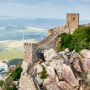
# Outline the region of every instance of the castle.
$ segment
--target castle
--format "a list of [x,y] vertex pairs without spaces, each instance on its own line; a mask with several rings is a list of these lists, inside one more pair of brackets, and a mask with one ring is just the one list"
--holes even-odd
[[[38,88],[38,90],[40,90],[38,85],[34,78],[33,79],[32,75],[29,74],[29,70],[33,65],[34,63],[38,61],[39,56],[38,56],[39,54],[38,53],[45,49],[54,48],[55,48],[55,44],[58,38],[58,35],[65,32],[65,33],[69,33],[72,34],[75,29],[79,27],[80,27],[88,26],[90,24],[85,25],[87,24],[83,25],[79,25],[79,13],[75,14],[76,13],[67,13],[66,16],[66,25],[64,26],[59,27],[61,26],[59,26],[48,30],[47,37],[40,41],[36,43],[24,43],[24,47],[23,56],[24,56],[22,65],[23,71],[21,74],[20,83],[20,88],[21,86],[20,90],[26,90],[24,89],[29,90],[37,90],[35,86],[36,84]],[[34,73],[35,75],[35,72]]]
[[59,26],[52,29],[50,29],[49,28],[47,37],[37,43],[24,43],[24,61],[28,62],[26,63],[31,63],[31,65],[34,65],[32,64],[38,60],[37,54],[36,56],[36,51],[38,53],[39,50],[47,49],[52,48],[56,47],[55,46],[56,41],[59,34],[66,32],[67,33],[72,33],[77,27],[78,29],[79,23],[79,13],[75,14],[76,13],[67,13],[66,18],[66,25],[64,26],[59,27],[61,26]]

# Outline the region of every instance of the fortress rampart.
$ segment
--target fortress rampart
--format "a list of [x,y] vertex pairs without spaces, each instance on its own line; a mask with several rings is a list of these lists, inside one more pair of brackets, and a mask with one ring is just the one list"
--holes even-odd
[[48,30],[47,37],[40,41],[36,43],[24,43],[24,52],[23,50],[24,61],[31,64],[32,67],[33,63],[34,63],[39,60],[38,59],[38,58],[36,54],[36,51],[40,49],[45,49],[54,48],[55,46],[55,44],[57,40],[58,35],[65,32],[66,33],[72,33],[76,28],[81,27],[90,26],[90,23],[86,24],[79,25],[79,13],[75,14],[76,13],[67,13],[66,16],[66,25],[60,27],[60,26],[53,28]]
[[90,26],[90,23],[86,24],[79,25],[80,28],[83,28],[87,26]]
[[36,54],[37,50],[41,49],[45,49],[54,48],[55,46],[55,45],[58,35],[65,32],[66,33],[71,33],[78,27],[79,23],[79,14],[77,13],[78,14],[73,13],[69,13],[71,14],[67,13],[66,18],[66,25],[64,26],[59,27],[61,26],[59,26],[48,30],[48,32],[47,37],[40,41],[36,43],[24,43],[24,61],[31,64],[32,65],[34,65],[32,64],[38,60],[38,58]]
[[[20,82],[20,88],[21,86],[20,90],[35,90],[39,90],[39,86],[38,85],[34,78],[30,75],[29,76],[28,72],[33,65],[34,63],[38,61],[38,57],[36,53],[37,51],[37,54],[39,50],[47,49],[51,48],[55,48],[55,44],[58,38],[58,35],[65,32],[65,33],[69,33],[73,34],[72,33],[76,28],[81,27],[90,26],[90,22],[89,24],[79,25],[79,13],[75,14],[76,13],[67,13],[66,16],[66,25],[64,26],[59,27],[61,26],[59,26],[48,30],[47,37],[40,41],[36,43],[24,43],[24,49],[23,54],[24,58],[23,59],[23,63],[22,65],[23,71],[21,75]],[[38,89],[36,89],[35,85],[36,87],[37,85]]]

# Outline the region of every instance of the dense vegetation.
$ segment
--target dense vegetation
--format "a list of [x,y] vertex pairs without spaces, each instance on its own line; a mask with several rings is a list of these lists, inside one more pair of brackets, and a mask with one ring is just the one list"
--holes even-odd
[[10,76],[11,76],[13,80],[16,80],[20,78],[20,75],[22,71],[22,69],[23,68],[19,67],[17,68],[12,72]]
[[[15,81],[19,79],[20,79],[20,75],[22,71],[22,69],[18,64],[18,67],[14,70],[10,71],[11,74],[10,75],[5,81],[4,83],[3,81],[3,85],[1,82],[2,88],[4,90],[17,90],[16,86],[11,82],[14,81],[15,79]],[[21,65],[21,61],[19,64]]]
[[3,80],[0,80],[0,84],[1,88],[4,82]]
[[78,28],[71,34],[63,33],[58,36],[59,37],[61,37],[61,42],[60,43],[59,50],[64,50],[65,48],[69,48],[70,51],[74,50],[74,49],[78,52],[83,49],[90,49],[90,27],[87,27],[83,28]]

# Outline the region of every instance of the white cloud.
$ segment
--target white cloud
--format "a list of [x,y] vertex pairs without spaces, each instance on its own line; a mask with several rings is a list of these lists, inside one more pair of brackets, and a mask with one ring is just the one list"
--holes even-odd
[[27,26],[26,28],[30,31],[42,31],[46,29],[44,29],[38,28]]
[[0,19],[18,19],[15,17],[0,17]]
[[0,29],[5,29],[5,27],[0,27]]
[[10,24],[9,25],[9,26],[16,27],[17,27],[17,26]]

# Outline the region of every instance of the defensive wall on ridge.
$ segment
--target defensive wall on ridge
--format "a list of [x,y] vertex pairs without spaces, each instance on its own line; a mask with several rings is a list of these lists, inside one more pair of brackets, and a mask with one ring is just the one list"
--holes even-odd
[[79,27],[81,27],[90,26],[90,23],[86,24],[79,25],[79,13],[75,14],[76,13],[67,13],[66,18],[66,25],[60,27],[60,26],[53,28],[48,30],[47,37],[40,41],[36,43],[24,43],[24,52],[23,50],[24,61],[28,62],[26,63],[31,63],[31,65],[34,65],[32,64],[38,60],[37,54],[36,56],[36,51],[40,49],[44,49],[55,48],[55,44],[57,40],[59,34],[63,33],[66,32],[64,33],[68,33],[72,34],[75,29]]
[[67,33],[71,33],[78,27],[79,23],[79,14],[77,13],[78,14],[72,13],[67,13],[66,18],[66,25],[64,26],[59,27],[61,26],[59,26],[48,30],[47,37],[40,41],[36,43],[24,43],[24,53],[23,51],[24,57],[24,61],[28,62],[26,63],[31,63],[31,65],[34,65],[32,64],[38,60],[37,54],[36,56],[36,51],[40,49],[44,49],[55,48],[55,44],[59,34],[64,33],[64,32]]
[[[24,43],[24,46],[23,57],[24,55],[22,67],[23,68],[23,72],[21,73],[20,84],[20,89],[18,90],[26,90],[24,89],[28,90],[32,89],[30,90],[40,90],[40,89],[37,82],[36,81],[32,75],[28,75],[30,74],[28,72],[33,65],[34,63],[38,61],[38,56],[36,54],[37,51],[45,49],[54,48],[55,48],[55,44],[58,38],[58,35],[65,32],[65,33],[69,33],[73,34],[72,33],[76,28],[81,27],[90,26],[90,23],[88,24],[79,25],[79,13],[75,14],[76,13],[67,13],[66,18],[66,25],[64,26],[59,27],[61,26],[59,26],[48,30],[47,37],[40,41],[36,43]],[[36,87],[37,85],[37,89]]]

